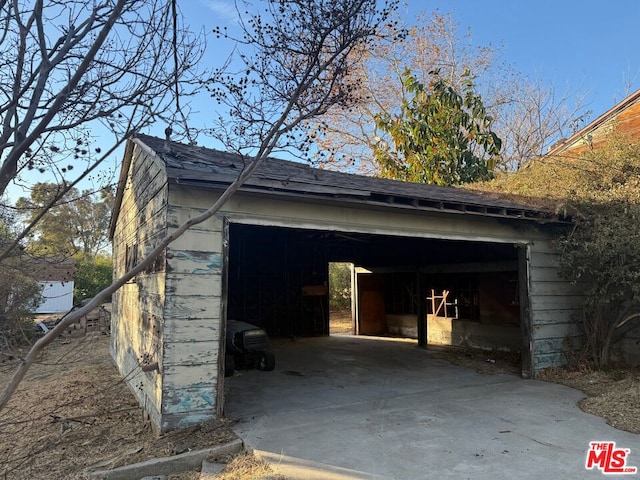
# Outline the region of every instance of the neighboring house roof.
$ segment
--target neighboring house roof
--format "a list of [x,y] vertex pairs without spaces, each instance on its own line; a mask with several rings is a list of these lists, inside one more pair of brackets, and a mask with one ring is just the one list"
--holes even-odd
[[75,261],[72,259],[55,259],[29,258],[25,262],[27,266],[27,273],[35,280],[42,282],[70,282],[74,280],[75,266]]
[[[570,221],[553,212],[513,201],[506,195],[459,188],[420,184],[350,174],[315,168],[303,163],[270,158],[263,162],[241,188],[241,192],[283,196],[335,203],[354,203],[391,208],[434,211],[482,216],[532,220],[543,222],[566,222]],[[139,145],[163,161],[170,181],[179,185],[197,186],[210,189],[222,190],[235,180],[244,167],[243,158],[239,155],[196,146],[191,146],[144,135],[140,135],[130,141],[126,150],[112,217],[111,235],[115,227],[134,144]]]
[[[640,139],[640,89],[624,99],[609,110],[601,115],[570,137],[557,143],[549,149],[545,156],[557,156],[569,150],[585,148],[590,144],[599,143],[595,138],[596,133],[616,122],[616,127],[624,134],[628,135],[637,140]],[[610,131],[608,130],[601,133],[603,137]]]

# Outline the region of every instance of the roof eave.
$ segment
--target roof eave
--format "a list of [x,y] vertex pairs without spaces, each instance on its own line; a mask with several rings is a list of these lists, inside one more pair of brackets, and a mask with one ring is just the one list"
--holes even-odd
[[133,155],[134,144],[137,143],[134,138],[127,139],[121,168],[112,210],[108,233],[109,240],[113,240],[115,229],[122,204],[123,197],[127,179]]
[[[406,210],[456,214],[513,220],[521,220],[543,224],[572,224],[571,220],[564,217],[560,217],[550,211],[544,211],[523,206],[507,206],[501,207],[470,203],[433,200],[394,195],[354,196],[336,194],[328,195],[305,191],[298,191],[268,188],[245,184],[239,189],[239,193],[259,195],[267,192],[271,195],[327,203],[348,203]],[[228,187],[228,183],[223,180],[217,182],[209,180],[187,179],[173,176],[169,181],[179,186],[193,186],[215,191],[223,191]]]
[[640,98],[640,89],[624,99],[613,107],[601,115],[560,144],[550,149],[544,156],[552,156],[557,155],[573,145],[576,141],[594,131],[602,125],[614,118],[621,112],[638,101]]

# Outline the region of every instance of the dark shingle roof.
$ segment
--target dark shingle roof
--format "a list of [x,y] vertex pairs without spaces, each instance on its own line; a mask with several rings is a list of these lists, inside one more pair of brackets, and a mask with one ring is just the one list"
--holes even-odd
[[[565,222],[568,221],[552,212],[512,201],[505,196],[461,188],[445,187],[382,179],[313,168],[303,163],[274,159],[266,159],[243,186],[240,191],[283,195],[324,201],[358,203],[416,210],[425,210],[540,221],[545,222]],[[222,189],[231,183],[244,168],[242,156],[202,147],[190,146],[140,134],[137,139],[153,151],[164,161],[170,181],[181,184],[197,185],[208,188]]]

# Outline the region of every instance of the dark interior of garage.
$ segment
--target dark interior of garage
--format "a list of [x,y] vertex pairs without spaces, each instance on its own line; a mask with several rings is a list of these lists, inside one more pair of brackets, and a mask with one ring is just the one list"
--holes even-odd
[[248,225],[232,223],[229,229],[229,248],[227,306],[227,318],[243,320],[264,327],[272,337],[320,336],[329,334],[328,262],[351,262],[356,266],[357,318],[356,334],[420,338],[421,333],[418,318],[424,318],[424,344],[466,346],[494,349],[517,350],[520,346],[518,268],[518,250],[511,244],[418,238]]

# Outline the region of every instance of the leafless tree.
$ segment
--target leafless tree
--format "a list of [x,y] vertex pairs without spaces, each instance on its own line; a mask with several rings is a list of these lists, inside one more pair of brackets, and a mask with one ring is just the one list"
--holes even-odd
[[210,91],[221,105],[228,107],[225,123],[218,126],[217,135],[226,145],[244,155],[246,167],[216,202],[204,213],[189,220],[159,242],[148,256],[81,308],[66,315],[57,326],[35,344],[22,361],[0,397],[0,410],[4,408],[29,368],[35,361],[40,351],[55,339],[65,328],[101,303],[107,297],[148,266],[173,241],[179,237],[189,228],[213,216],[260,164],[266,158],[279,148],[295,147],[296,132],[308,121],[327,112],[334,105],[349,105],[355,93],[349,75],[353,52],[366,50],[366,44],[377,38],[397,3],[393,0],[379,8],[377,0],[269,0],[266,13],[246,19],[241,25],[244,35],[238,39],[238,52],[243,52],[243,46],[252,51],[239,54],[240,67],[235,74],[232,68],[239,64],[230,58],[226,68],[215,72],[208,83]]
[[489,107],[495,119],[495,130],[503,141],[502,160],[498,168],[504,171],[516,171],[527,161],[542,155],[557,141],[567,137],[579,130],[591,112],[584,110],[583,98],[579,95],[572,95],[567,92],[559,95],[553,87],[543,85],[539,80],[531,81],[525,78],[517,77],[510,82],[493,83],[488,96],[493,102]]
[[491,46],[479,47],[473,43],[470,31],[462,32],[451,15],[435,12],[430,15],[421,13],[403,41],[391,43],[375,43],[362,57],[353,73],[364,80],[359,84],[360,103],[345,109],[339,109],[315,123],[320,147],[318,162],[328,168],[352,170],[367,174],[379,174],[379,167],[374,160],[373,152],[380,141],[391,142],[376,126],[376,115],[393,115],[398,113],[403,102],[408,100],[402,74],[407,69],[426,86],[430,84],[430,72],[437,71],[454,87],[459,87],[463,73],[467,70],[471,72],[488,112],[494,119],[493,130],[503,141],[502,159],[497,168],[504,170],[517,169],[522,162],[542,153],[552,140],[572,133],[572,127],[580,118],[583,105],[568,95],[558,96],[552,88],[526,79],[509,65],[500,61],[500,50]]
[[[20,182],[26,170],[38,170],[56,178],[61,185],[59,195],[51,200],[53,205],[81,180],[93,172],[131,134],[160,119],[175,123],[189,115],[176,100],[194,92],[196,87],[195,68],[202,52],[203,41],[180,26],[176,3],[159,0],[36,0],[31,2],[0,0],[0,162],[0,195],[4,194],[11,182]],[[0,260],[4,259],[39,219],[37,218],[14,241],[0,251]],[[92,143],[100,131],[100,147]]]

